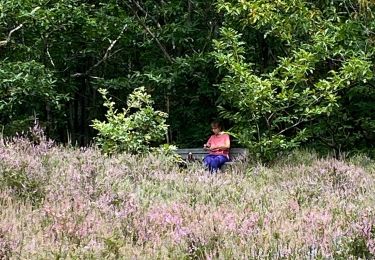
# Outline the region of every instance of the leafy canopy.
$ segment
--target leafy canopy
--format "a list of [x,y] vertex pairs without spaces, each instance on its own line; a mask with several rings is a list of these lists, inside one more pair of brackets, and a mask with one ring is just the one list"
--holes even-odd
[[[299,146],[302,142],[311,139],[314,135],[314,131],[321,121],[335,114],[341,106],[341,101],[353,86],[366,84],[373,79],[374,42],[370,43],[370,34],[358,28],[374,29],[374,24],[370,24],[371,12],[360,13],[356,9],[351,12],[340,12],[340,6],[330,3],[314,4],[315,2],[302,0],[254,1],[226,1],[220,0],[217,7],[227,19],[225,24],[221,29],[221,38],[214,41],[216,66],[225,70],[226,74],[219,86],[224,101],[221,107],[222,115],[234,122],[233,132],[241,143],[249,147],[260,157],[270,159],[281,151]],[[274,64],[267,64],[267,68],[260,68],[259,62],[252,53],[252,44],[257,44],[246,35],[249,30],[261,36],[261,40],[270,46],[267,52],[280,54],[274,60]],[[275,44],[276,48],[270,44]]]

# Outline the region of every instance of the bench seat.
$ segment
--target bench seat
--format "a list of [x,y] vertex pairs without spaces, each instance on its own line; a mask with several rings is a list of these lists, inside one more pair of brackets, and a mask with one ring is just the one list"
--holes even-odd
[[[185,161],[202,161],[204,157],[204,156],[208,155],[208,151],[203,150],[203,148],[182,148],[176,150],[176,153],[180,155]],[[231,148],[229,153],[230,159],[230,160],[231,161],[224,163],[230,165],[237,161],[244,159],[247,155],[248,154],[248,150],[244,148]]]

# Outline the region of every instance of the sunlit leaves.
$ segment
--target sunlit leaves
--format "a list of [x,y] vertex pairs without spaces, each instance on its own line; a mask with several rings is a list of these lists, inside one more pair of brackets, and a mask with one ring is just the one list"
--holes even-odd
[[[308,125],[325,116],[331,116],[342,106],[341,101],[345,96],[345,92],[357,83],[373,81],[373,53],[369,54],[368,39],[358,28],[367,26],[365,16],[361,22],[357,16],[354,20],[339,18],[350,16],[350,13],[338,12],[332,3],[314,5],[309,1],[261,1],[219,1],[218,9],[230,17],[221,31],[221,39],[214,41],[216,65],[228,71],[220,86],[224,98],[229,101],[231,110],[227,111],[222,106],[222,115],[235,123],[233,130],[239,137],[240,141],[251,148],[263,158],[269,158],[283,150],[298,146],[300,142],[308,139],[312,134]],[[245,54],[244,32],[249,29],[258,31],[265,36],[269,35],[277,39],[284,45],[285,54],[276,60],[276,66],[268,73],[259,74],[252,64],[260,62]],[[244,28],[239,28],[238,24],[242,24]],[[348,28],[355,28],[352,33]]]
[[150,95],[145,92],[145,88],[141,87],[134,90],[132,94],[129,95],[127,103],[127,108],[124,108],[122,112],[118,112],[115,108],[115,103],[107,96],[108,92],[102,88],[100,91],[105,101],[104,106],[108,108],[106,116],[107,122],[102,122],[97,119],[93,120],[93,128],[97,130],[98,132],[97,142],[104,152],[110,154],[116,152],[121,152],[140,153],[148,151],[152,143],[160,142],[165,136],[168,126],[166,123],[167,114],[160,111],[155,111],[152,106],[153,102]]

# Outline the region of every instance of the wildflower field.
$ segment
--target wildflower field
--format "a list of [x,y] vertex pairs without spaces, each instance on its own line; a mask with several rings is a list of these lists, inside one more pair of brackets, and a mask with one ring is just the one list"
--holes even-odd
[[135,156],[125,154],[107,157],[94,148],[81,149],[62,147],[45,142],[35,146],[25,139],[18,139],[14,142],[0,141],[0,259],[196,259],[342,259],[373,258],[375,253],[375,193],[374,184],[375,162],[364,156],[343,160],[328,158],[319,158],[312,152],[295,152],[268,167],[250,162],[235,166],[215,176],[209,175],[198,163],[183,170],[162,155]]

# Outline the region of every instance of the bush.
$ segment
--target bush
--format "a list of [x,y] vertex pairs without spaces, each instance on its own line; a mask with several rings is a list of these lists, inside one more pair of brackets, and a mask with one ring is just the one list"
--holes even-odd
[[115,104],[111,99],[107,97],[107,91],[103,89],[99,90],[105,101],[104,106],[108,108],[107,115],[106,113],[107,122],[102,122],[97,119],[93,120],[93,128],[99,131],[98,135],[96,139],[97,143],[102,149],[106,153],[110,154],[116,152],[142,153],[148,151],[152,143],[160,142],[166,134],[168,126],[166,123],[167,114],[163,112],[154,110],[152,106],[153,102],[150,95],[146,93],[144,87],[141,87],[134,90],[133,94],[130,94],[127,103],[127,108],[120,113],[114,108]]

